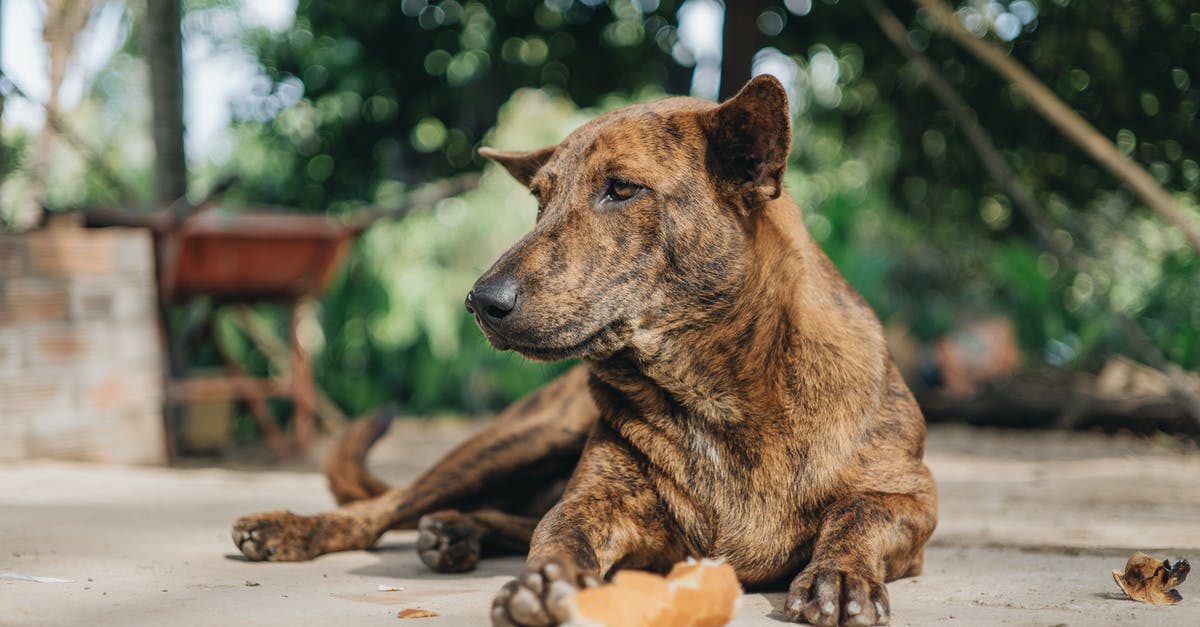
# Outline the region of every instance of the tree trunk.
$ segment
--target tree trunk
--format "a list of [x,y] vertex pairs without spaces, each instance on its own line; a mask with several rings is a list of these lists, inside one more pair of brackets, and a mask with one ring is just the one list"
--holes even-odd
[[153,119],[153,132],[156,156],[155,175],[155,203],[161,205],[169,204],[187,192],[187,174],[184,151],[183,95],[181,26],[180,0],[146,0],[146,52],[150,67]]
[[[3,140],[3,116],[5,100],[4,94],[2,89],[0,89],[0,180],[3,180],[5,173],[5,146]],[[3,2],[0,0],[0,16],[3,16]],[[0,51],[3,47],[3,38],[0,34]],[[0,57],[0,68],[3,67],[2,57]],[[0,22],[1,27],[3,22]]]
[[767,7],[767,2],[760,0],[727,0],[726,3],[723,31],[720,91],[720,100],[725,100],[736,94],[751,78],[752,62],[754,54],[764,46],[766,42],[757,25],[758,16]]

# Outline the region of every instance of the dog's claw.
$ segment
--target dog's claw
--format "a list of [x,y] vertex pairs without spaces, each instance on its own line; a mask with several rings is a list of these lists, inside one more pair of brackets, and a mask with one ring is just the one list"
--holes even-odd
[[545,627],[567,621],[566,607],[563,601],[577,593],[581,588],[599,584],[593,575],[581,575],[559,563],[550,562],[541,568],[528,571],[520,577],[509,582],[498,593],[491,610],[492,624],[496,627]]
[[793,581],[785,607],[785,612],[788,620],[825,627],[838,625],[858,627],[889,624],[890,614],[887,593],[883,583],[854,570],[816,567],[810,566]]
[[312,550],[310,539],[314,526],[312,518],[298,515],[288,511],[272,511],[240,518],[235,523],[232,530],[232,541],[248,559],[256,561],[298,561],[311,559],[321,552]]
[[491,618],[493,627],[518,627],[508,619],[507,613],[503,606],[494,606],[491,611]]
[[534,572],[530,573],[526,573],[522,578],[522,585],[526,588],[530,590],[536,595],[540,597],[544,589],[543,582],[543,578],[539,573]]
[[354,517],[329,513],[312,516],[303,516],[287,511],[273,511],[242,517],[235,522],[232,531],[233,542],[248,559],[258,561],[297,561],[308,560],[328,552],[344,550],[368,548],[378,536],[367,526]]
[[531,627],[547,627],[552,621],[550,616],[538,595],[528,587],[520,586],[509,600],[508,607],[511,616],[516,623]]
[[465,572],[476,569],[482,549],[482,531],[469,518],[456,511],[448,510],[423,516],[419,522],[417,546],[419,556],[423,563],[438,572]]
[[568,619],[563,602],[578,592],[579,588],[568,583],[565,581],[560,580],[551,582],[546,595],[545,604],[548,609],[558,621],[564,621]]

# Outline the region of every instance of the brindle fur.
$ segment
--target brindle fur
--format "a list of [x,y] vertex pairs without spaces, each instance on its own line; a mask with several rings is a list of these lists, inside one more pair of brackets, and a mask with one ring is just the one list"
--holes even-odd
[[[800,212],[781,186],[790,135],[785,93],[775,80],[760,76],[722,106],[683,97],[613,111],[581,127],[557,146],[527,153],[486,151],[539,198],[539,217],[533,229],[481,277],[468,301],[490,342],[536,359],[582,358],[585,363],[512,407],[413,484],[378,494],[378,483],[361,474],[338,492],[349,503],[337,511],[306,518],[281,511],[240,519],[234,539],[252,559],[304,559],[327,551],[367,547],[387,528],[411,526],[427,513],[419,543],[425,562],[450,571],[469,567],[487,545],[516,550],[536,517],[525,575],[503,587],[491,611],[495,624],[545,625],[560,621],[558,598],[626,566],[660,571],[689,556],[721,557],[734,567],[744,585],[791,580],[785,615],[815,624],[886,624],[890,613],[884,581],[920,573],[925,542],[936,524],[936,497],[932,477],[923,463],[925,421],[885,348],[879,321],[805,231]],[[483,295],[507,283],[518,294],[507,314],[482,307]],[[547,483],[568,474],[571,478],[553,508],[554,487],[537,494],[525,488],[534,474]],[[604,197],[614,179],[631,183],[640,191],[621,203]],[[362,467],[352,445],[343,454],[347,467]]]

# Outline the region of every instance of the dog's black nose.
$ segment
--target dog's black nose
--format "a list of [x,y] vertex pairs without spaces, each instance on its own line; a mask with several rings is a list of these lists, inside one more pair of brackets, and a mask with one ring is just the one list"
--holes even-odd
[[481,285],[477,284],[473,290],[468,293],[465,304],[468,311],[472,313],[477,313],[493,321],[499,321],[509,316],[517,306],[520,293],[519,284],[512,278],[502,278]]

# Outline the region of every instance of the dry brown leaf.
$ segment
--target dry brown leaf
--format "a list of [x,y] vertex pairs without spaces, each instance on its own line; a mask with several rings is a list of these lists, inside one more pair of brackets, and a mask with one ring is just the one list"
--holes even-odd
[[416,608],[409,608],[398,611],[397,617],[402,619],[417,618],[436,617],[440,616],[437,612]]
[[408,608],[397,611],[396,615],[397,619],[431,619],[435,616],[440,616],[436,611],[424,610],[417,608]]
[[1190,564],[1185,560],[1179,560],[1173,567],[1168,560],[1158,560],[1142,552],[1135,552],[1128,560],[1124,571],[1118,569],[1111,571],[1115,581],[1132,600],[1155,605],[1171,605],[1179,602],[1182,598],[1179,592],[1174,588],[1183,582],[1190,571]]

